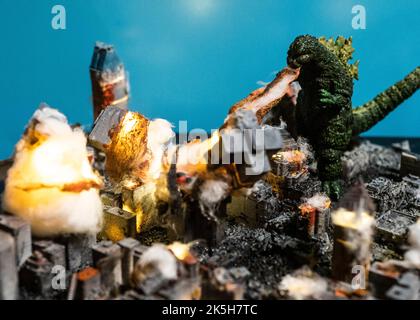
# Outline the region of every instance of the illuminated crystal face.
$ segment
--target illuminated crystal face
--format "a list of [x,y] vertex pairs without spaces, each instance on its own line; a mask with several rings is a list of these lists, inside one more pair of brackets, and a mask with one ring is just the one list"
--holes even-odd
[[150,156],[147,147],[147,131],[149,120],[138,113],[132,112],[127,112],[118,125],[110,134],[111,142],[106,148],[106,169],[107,173],[112,180],[117,183],[124,182],[125,179],[129,178],[130,184],[137,185],[146,178],[150,160]]
[[73,129],[69,126],[65,117],[56,110],[44,106],[36,111],[24,135],[17,145],[13,165],[8,172],[5,188],[3,203],[3,208],[7,211],[22,217],[31,223],[33,233],[40,235],[51,235],[63,233],[74,233],[97,232],[100,226],[102,218],[102,206],[98,190],[102,184],[101,179],[94,173],[89,162],[86,147],[86,139],[81,129]]

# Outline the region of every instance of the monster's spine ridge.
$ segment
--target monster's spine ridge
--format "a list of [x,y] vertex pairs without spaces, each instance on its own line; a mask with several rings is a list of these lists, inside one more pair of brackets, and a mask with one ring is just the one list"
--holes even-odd
[[353,134],[356,135],[368,130],[381,120],[405,100],[416,92],[420,85],[420,66],[418,66],[402,80],[393,85],[375,97],[375,98],[353,110]]

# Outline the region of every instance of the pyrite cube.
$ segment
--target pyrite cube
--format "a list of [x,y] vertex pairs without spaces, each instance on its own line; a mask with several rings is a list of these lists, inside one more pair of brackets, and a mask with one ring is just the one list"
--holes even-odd
[[127,237],[135,237],[136,233],[136,214],[125,211],[117,207],[104,206],[104,221],[103,228],[99,236],[101,239],[105,239],[117,242]]

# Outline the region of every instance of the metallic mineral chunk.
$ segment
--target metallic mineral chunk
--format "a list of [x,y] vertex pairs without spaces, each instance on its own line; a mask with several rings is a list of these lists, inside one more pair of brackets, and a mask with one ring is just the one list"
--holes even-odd
[[381,299],[386,299],[386,293],[392,286],[396,284],[400,276],[401,272],[392,266],[388,266],[380,262],[376,261],[372,265],[369,271],[369,281],[372,290],[375,297]]
[[33,246],[34,250],[34,251],[38,251],[42,253],[42,255],[48,259],[53,265],[59,265],[65,267],[66,265],[66,250],[64,245],[48,240],[39,240],[34,242]]
[[409,152],[404,151],[401,155],[401,165],[400,172],[401,176],[405,176],[409,174],[411,174],[420,177],[420,155]]
[[111,141],[109,136],[109,132],[119,124],[121,120],[128,111],[114,106],[109,106],[100,113],[95,122],[93,128],[88,137],[89,144],[100,150],[104,151],[106,145],[110,144]]
[[407,272],[402,275],[397,284],[391,287],[386,293],[386,298],[393,300],[418,300],[420,296],[420,280],[419,275],[413,272]]
[[94,49],[90,67],[90,76],[92,85],[94,112],[94,118],[96,119],[100,112],[105,108],[109,106],[115,106],[126,110],[129,97],[129,85],[124,66],[117,55],[113,46],[101,42],[97,42]]
[[93,265],[100,271],[101,285],[104,291],[110,293],[117,289],[122,282],[121,255],[121,250],[120,246],[109,241],[101,241],[92,247]]
[[123,210],[117,207],[104,206],[104,219],[102,231],[100,233],[98,238],[103,239],[111,240],[115,242],[119,241],[127,237],[135,237],[136,233],[136,228],[137,218],[136,214]]
[[400,142],[396,142],[391,144],[392,148],[398,152],[402,152],[404,151],[411,152],[411,148],[410,143],[408,140],[404,140]]
[[129,286],[130,282],[130,278],[133,271],[134,265],[134,254],[135,248],[139,246],[140,242],[132,238],[126,238],[118,242],[118,244],[121,248],[121,253],[122,255],[121,260],[122,278],[122,282],[124,286]]
[[13,236],[15,240],[16,246],[16,263],[19,268],[32,253],[31,243],[32,241],[31,236],[31,232],[29,223],[22,219],[16,216],[1,214],[0,217],[0,230],[7,232]]
[[378,237],[381,239],[397,245],[403,245],[407,239],[408,231],[409,227],[415,223],[416,219],[412,216],[400,211],[394,210],[390,210],[380,215],[376,222],[376,229]]
[[94,234],[71,234],[65,235],[57,239],[58,243],[65,245],[66,251],[66,268],[70,273],[76,272],[89,265],[92,263],[92,253],[91,248],[96,242],[96,238]]
[[264,212],[264,208],[262,206],[252,194],[248,196],[241,194],[235,194],[231,196],[231,200],[226,207],[227,215],[234,218],[238,221],[245,222],[250,226],[257,226],[259,221],[259,216]]
[[13,237],[8,233],[0,230],[0,300],[12,300],[17,299],[19,294],[18,287],[17,267],[16,263],[15,242]]
[[52,299],[59,293],[52,286],[52,280],[55,275],[52,271],[53,263],[46,258],[40,251],[34,251],[31,257],[23,265],[19,273],[20,287],[26,299],[33,297],[40,299]]

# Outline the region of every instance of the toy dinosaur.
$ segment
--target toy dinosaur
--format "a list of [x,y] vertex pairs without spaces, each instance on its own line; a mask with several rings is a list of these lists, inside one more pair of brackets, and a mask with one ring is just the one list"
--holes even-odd
[[339,198],[341,191],[340,178],[342,174],[341,157],[343,153],[348,147],[352,137],[371,128],[406,99],[416,92],[420,84],[420,67],[416,67],[409,75],[378,95],[374,99],[355,109],[352,109],[353,77],[351,70],[344,60],[352,55],[348,53],[346,58],[341,57],[329,47],[330,42],[307,35],[303,35],[296,38],[289,48],[287,60],[288,65],[293,68],[300,68],[300,74],[297,80],[302,88],[299,94],[294,116],[294,120],[297,134],[306,137],[314,147],[318,164],[319,177],[323,183],[323,190],[333,198]]

